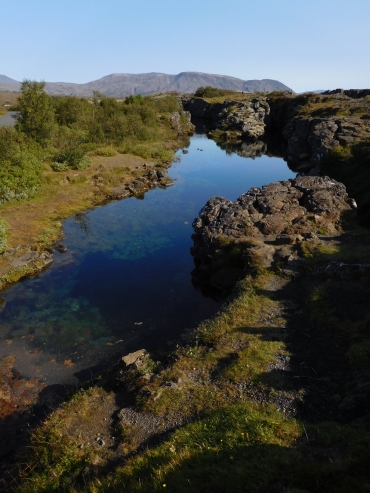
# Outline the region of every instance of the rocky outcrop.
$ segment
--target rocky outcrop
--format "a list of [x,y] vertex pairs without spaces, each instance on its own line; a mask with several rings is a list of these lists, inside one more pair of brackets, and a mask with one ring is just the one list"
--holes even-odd
[[207,120],[211,129],[210,136],[220,138],[223,140],[232,140],[239,139],[247,141],[256,141],[264,136],[266,123],[270,109],[265,97],[260,96],[256,98],[251,95],[246,95],[245,100],[241,101],[231,100],[220,103],[212,103],[200,98],[183,99],[184,108],[189,111],[193,117]]
[[336,89],[334,90],[330,90],[323,92],[323,95],[330,95],[341,94],[349,97],[354,99],[363,98],[370,95],[370,89],[354,89],[346,90],[340,89]]
[[169,119],[171,128],[175,130],[179,136],[193,135],[195,130],[195,126],[191,122],[191,116],[190,112],[185,111],[181,114],[178,112],[174,112],[170,114]]
[[144,195],[149,190],[157,187],[164,188],[173,185],[173,181],[168,174],[168,170],[164,168],[152,169],[146,173],[127,184],[121,184],[111,188],[110,192],[107,196],[108,199],[113,200],[117,200],[131,196],[135,196],[139,197]]
[[286,151],[286,160],[298,171],[305,171],[312,170],[310,174],[319,174],[320,170],[320,161],[330,150],[340,145],[345,147],[365,138],[370,135],[368,126],[360,119],[340,118],[307,118],[295,117],[285,126],[282,132],[282,136],[286,139],[287,144]]
[[44,250],[38,251],[30,245],[13,247],[6,250],[0,255],[1,263],[0,276],[0,290],[23,278],[34,274],[48,267],[53,261],[52,254],[48,251]]
[[40,251],[33,250],[31,246],[24,247],[26,248],[17,247],[11,248],[5,251],[1,256],[5,258],[9,257],[9,262],[13,269],[20,269],[28,267],[34,267],[38,269],[44,268],[51,264],[53,260],[51,254],[47,251]]
[[320,175],[320,161],[332,149],[338,146],[346,147],[370,137],[370,108],[368,98],[370,90],[330,90],[322,95],[310,93],[295,96],[288,92],[263,96],[246,94],[242,100],[228,100],[212,103],[212,99],[182,97],[182,104],[191,113],[192,117],[206,121],[210,130],[208,135],[219,142],[230,142],[243,140],[249,142],[265,140],[273,144],[274,149],[279,149],[292,168],[304,174]]
[[216,269],[230,267],[237,260],[239,265],[250,266],[257,263],[267,267],[273,264],[285,264],[285,268],[291,271],[299,258],[297,245],[306,240],[315,240],[321,235],[337,235],[340,230],[340,217],[343,212],[351,209],[345,186],[327,177],[312,177],[306,176],[286,181],[277,182],[260,188],[252,188],[233,202],[221,197],[214,197],[209,200],[200,212],[199,218],[194,220],[193,227],[195,232],[193,236],[194,246],[192,250],[196,263]]

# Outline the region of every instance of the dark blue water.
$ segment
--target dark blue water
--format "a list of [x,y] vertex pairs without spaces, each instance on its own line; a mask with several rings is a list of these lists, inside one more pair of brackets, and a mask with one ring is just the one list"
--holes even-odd
[[188,154],[178,153],[180,161],[175,163],[168,172],[176,184],[170,188],[150,190],[143,200],[132,198],[111,203],[65,221],[63,243],[68,249],[67,253],[55,253],[54,265],[45,272],[32,279],[27,279],[2,294],[7,303],[0,317],[1,356],[16,355],[19,371],[26,376],[39,375],[49,383],[64,381],[82,369],[116,360],[119,356],[140,348],[160,348],[177,339],[187,330],[193,328],[201,321],[214,315],[220,306],[218,302],[203,296],[192,284],[191,275],[194,265],[190,251],[192,230],[191,223],[207,200],[216,194],[234,200],[250,188],[294,176],[282,159],[264,156],[254,159],[247,159],[234,154],[227,154],[203,135],[195,135],[191,140]]

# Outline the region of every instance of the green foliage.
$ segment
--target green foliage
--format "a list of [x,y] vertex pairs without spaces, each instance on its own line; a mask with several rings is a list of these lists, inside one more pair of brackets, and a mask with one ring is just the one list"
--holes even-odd
[[160,362],[158,361],[154,361],[152,358],[148,357],[144,359],[138,370],[138,372],[142,375],[144,375],[148,373],[156,373],[160,367]]
[[43,168],[39,157],[40,151],[37,145],[23,134],[16,132],[12,127],[4,127],[0,129],[0,204],[13,199],[19,200],[33,196],[40,184],[41,173]]
[[85,140],[85,134],[81,131],[71,129],[65,126],[60,126],[54,136],[54,142],[59,151],[54,157],[52,167],[56,171],[63,171],[69,168],[74,169],[84,169],[89,165],[89,161],[85,154],[85,148],[84,144]]
[[5,225],[3,220],[0,217],[0,253],[4,251],[6,249],[7,245],[7,237]]
[[143,96],[140,94],[135,96],[131,95],[125,98],[124,103],[128,105],[129,104],[139,105],[143,105],[145,101]]
[[59,96],[53,98],[53,103],[55,114],[55,119],[58,125],[71,127],[74,124],[82,120],[85,114],[91,112],[91,106],[87,100],[73,96]]
[[52,97],[45,92],[45,83],[25,80],[22,84],[18,107],[20,115],[15,129],[1,129],[0,138],[0,205],[7,200],[28,198],[34,194],[40,183],[40,177],[42,169],[41,160],[47,156],[52,159],[51,168],[55,171],[65,171],[69,169],[83,169],[89,166],[90,162],[86,155],[90,150],[100,156],[112,156],[116,154],[115,147],[120,146],[120,152],[129,153],[148,159],[155,159],[160,163],[171,162],[174,153],[156,142],[161,142],[170,134],[169,126],[164,123],[169,112],[181,111],[178,99],[172,96],[156,97],[131,96],[122,101],[107,97],[95,91],[91,100],[72,96]]
[[41,82],[31,81],[26,79],[22,82],[21,91],[21,95],[18,100],[18,106],[20,114],[16,127],[18,131],[21,131],[38,142],[44,144],[51,137],[54,126],[54,112],[52,99],[45,91],[45,82]]
[[165,163],[170,162],[173,158],[173,152],[169,150],[166,150],[163,146],[154,144],[147,144],[135,143],[131,141],[125,143],[118,148],[118,152],[122,154],[130,154],[135,155],[141,157],[145,159],[155,159],[161,163]]
[[180,112],[181,115],[182,107],[180,104],[178,99],[172,96],[164,96],[162,97],[153,98],[152,101],[158,113],[165,113]]
[[213,86],[207,86],[205,87],[199,87],[195,92],[195,96],[197,97],[201,97],[210,98],[219,97],[227,95],[230,91],[222,89],[211,87]]
[[102,147],[95,150],[94,153],[95,155],[107,157],[113,156],[117,154],[117,152],[114,148],[110,146],[105,146],[107,147]]

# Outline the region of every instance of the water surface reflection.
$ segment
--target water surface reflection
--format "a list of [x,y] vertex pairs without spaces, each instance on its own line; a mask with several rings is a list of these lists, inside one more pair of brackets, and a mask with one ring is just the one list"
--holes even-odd
[[204,296],[193,287],[190,274],[194,267],[190,253],[192,229],[191,223],[207,200],[215,194],[234,200],[251,187],[294,176],[283,160],[264,155],[255,159],[227,153],[203,135],[195,135],[191,140],[188,154],[179,153],[180,159],[169,171],[175,185],[165,190],[157,189],[148,191],[143,201],[133,198],[111,203],[65,221],[63,242],[68,249],[66,253],[55,252],[53,266],[35,278],[26,280],[1,294],[7,303],[0,316],[0,357],[12,356],[16,358],[15,368],[27,378],[38,376],[48,384],[74,382],[79,371],[100,364],[105,366],[127,352],[143,347],[150,349],[165,347],[169,341],[175,340],[185,331],[194,327],[202,320],[213,315],[219,307],[219,302]]

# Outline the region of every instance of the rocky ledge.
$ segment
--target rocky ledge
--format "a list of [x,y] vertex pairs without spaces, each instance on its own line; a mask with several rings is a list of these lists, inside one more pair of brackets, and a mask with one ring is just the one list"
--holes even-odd
[[189,111],[192,117],[204,120],[209,131],[208,135],[216,140],[226,142],[238,141],[255,142],[262,138],[275,143],[274,147],[280,151],[293,169],[306,174],[315,175],[320,174],[321,160],[334,148],[340,146],[349,147],[358,142],[370,138],[370,90],[351,90],[345,91],[338,89],[321,95],[312,93],[297,95],[286,92],[267,94],[253,94],[247,93],[235,99],[221,101],[209,99],[183,97],[182,102],[184,108]]
[[225,278],[233,278],[229,270],[242,266],[262,265],[269,268],[274,263],[290,274],[297,272],[300,254],[300,244],[305,241],[319,241],[319,237],[328,237],[338,235],[341,230],[340,222],[342,213],[356,207],[355,201],[349,199],[344,185],[328,177],[305,176],[274,183],[258,188],[252,188],[233,202],[221,197],[212,197],[200,211],[200,216],[194,220],[193,225],[195,232],[193,236],[194,244],[192,251],[197,266],[202,266],[201,271],[207,271],[206,265],[211,272],[219,271],[218,275],[211,280],[215,286],[222,277],[221,270]]
[[113,200],[117,200],[131,196],[141,197],[149,190],[157,187],[166,188],[173,185],[173,180],[169,177],[167,169],[163,168],[151,169],[128,184],[121,184],[111,188],[110,192],[107,196],[108,199]]
[[246,94],[244,101],[238,101],[232,100],[219,103],[209,102],[201,98],[183,99],[183,107],[188,110],[192,117],[206,119],[210,128],[209,136],[226,140],[241,140],[253,142],[261,138],[265,135],[265,128],[270,109],[265,97],[261,96],[255,97],[250,94]]
[[320,162],[323,157],[326,156],[329,150],[339,146],[347,147],[370,136],[370,132],[368,121],[354,118],[306,118],[306,119],[295,117],[283,129],[282,134],[287,143],[286,150],[286,159],[296,170],[305,172],[309,171],[312,175],[320,173]]

